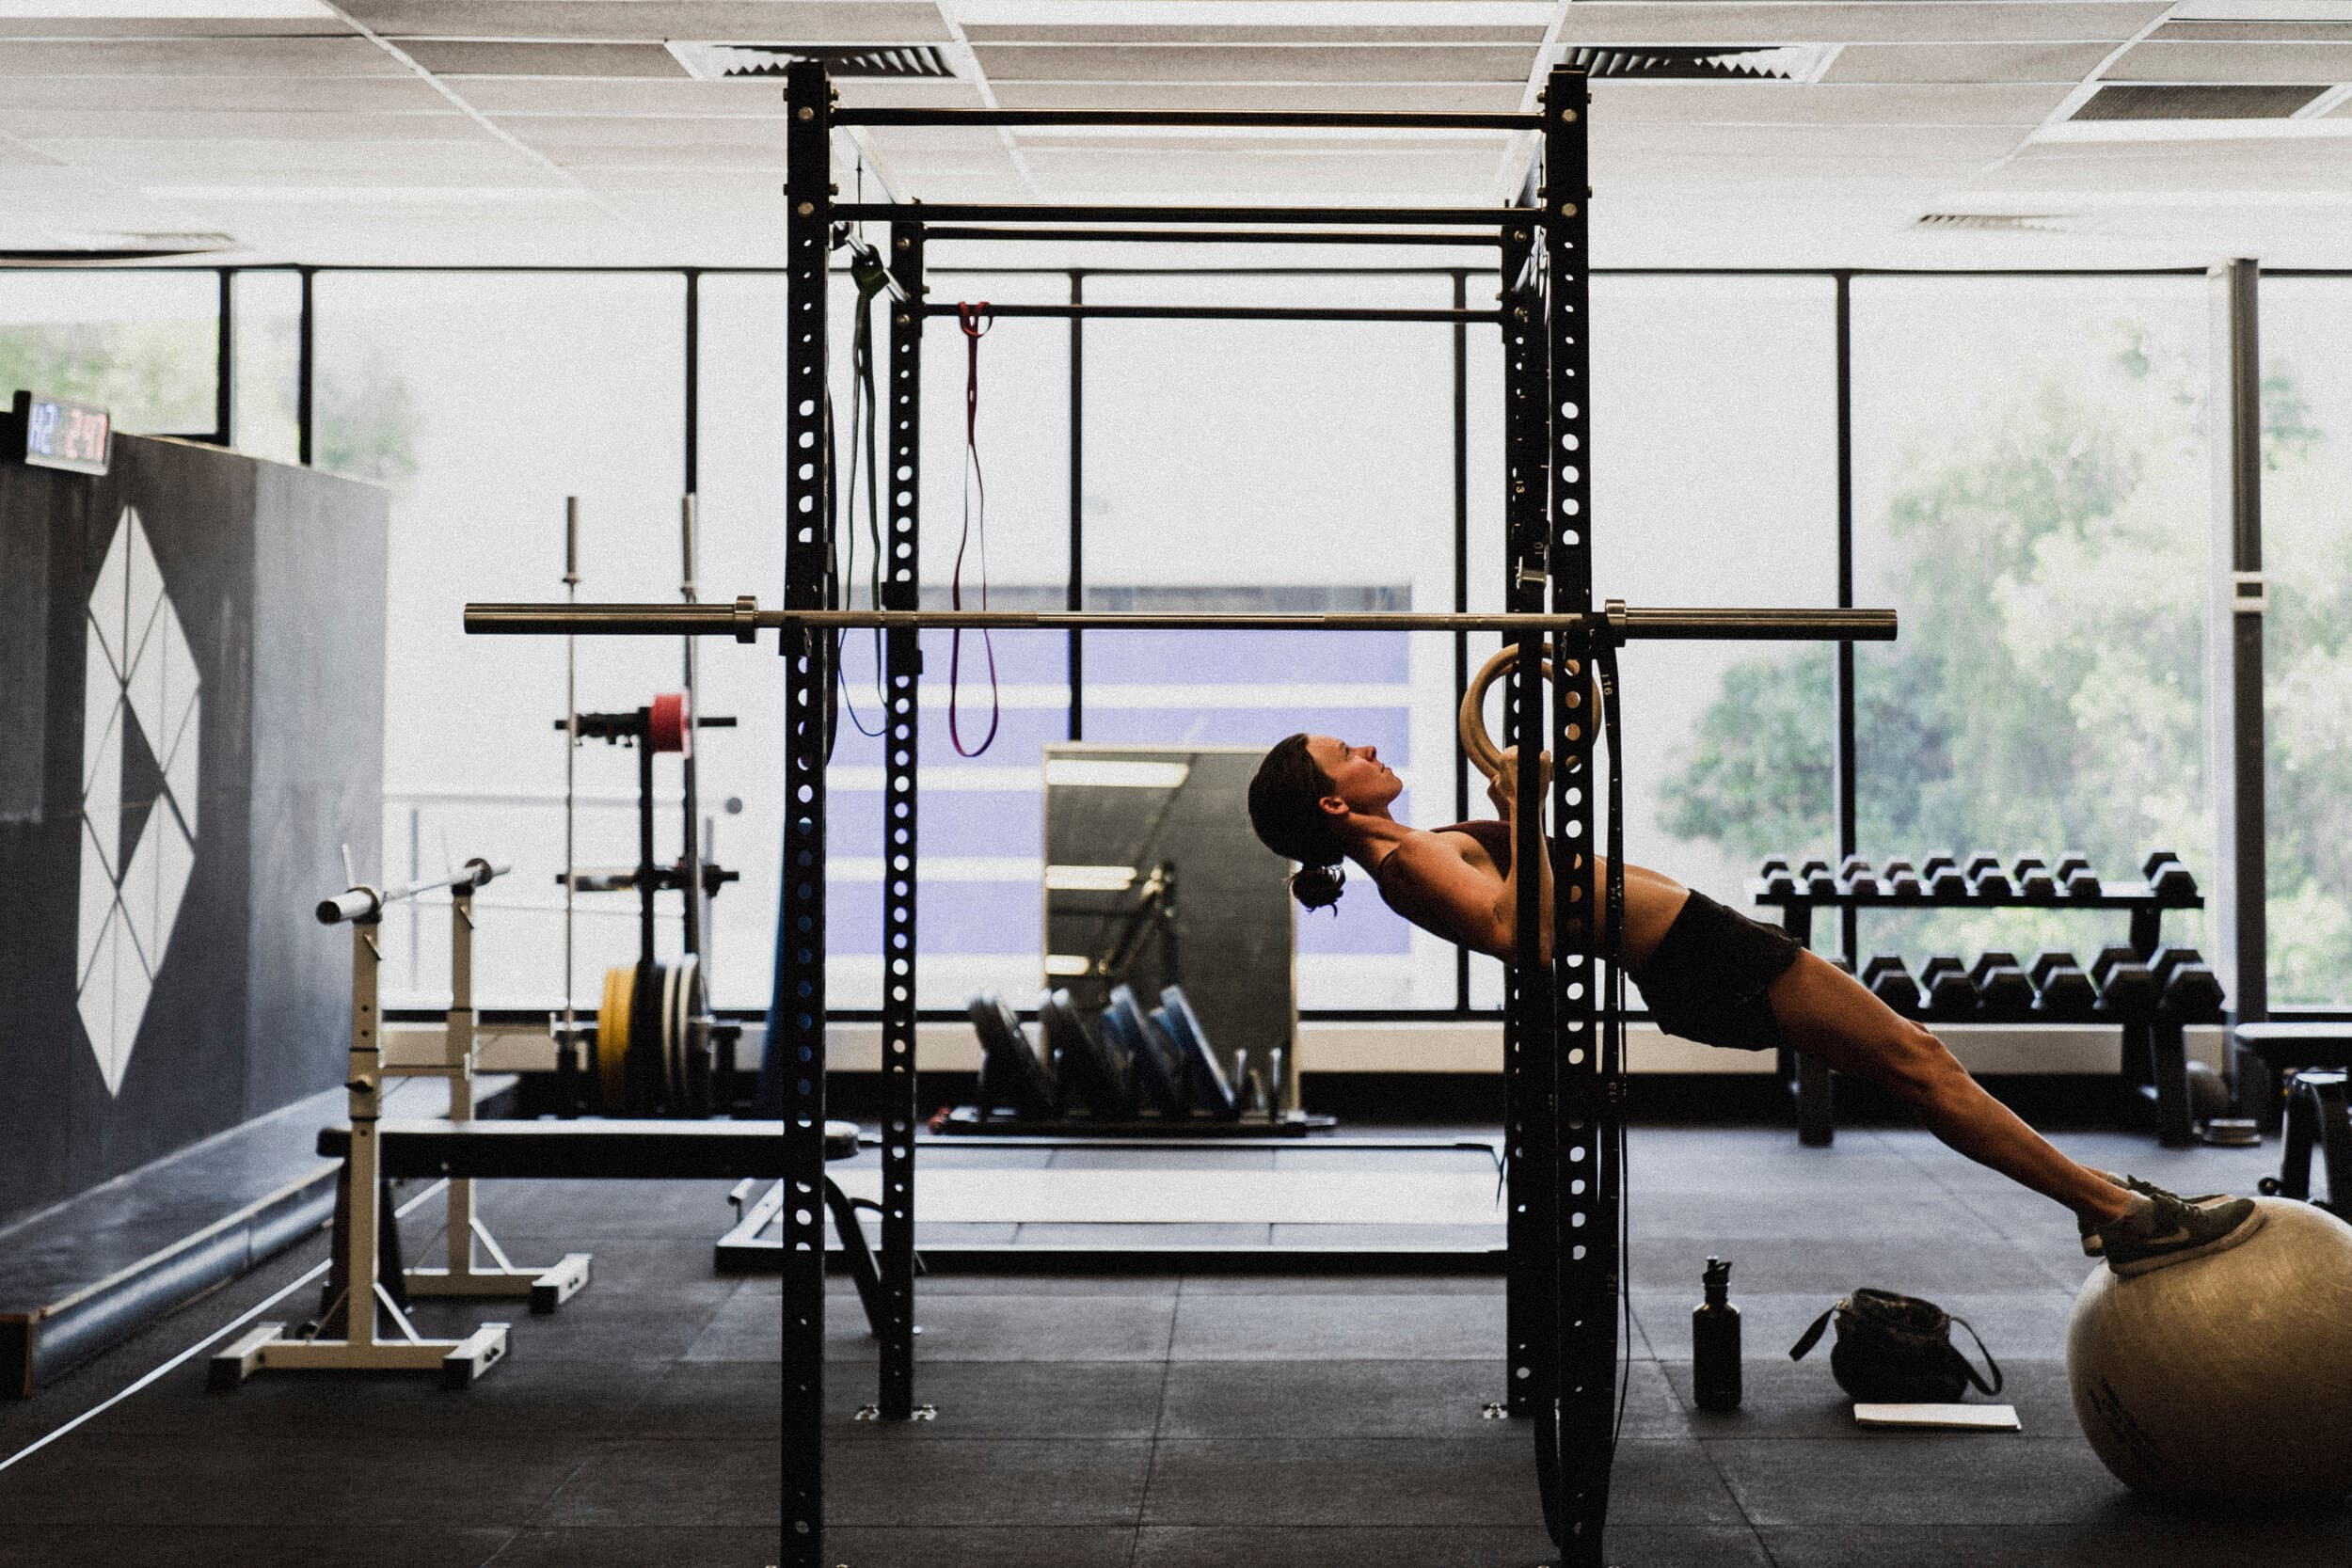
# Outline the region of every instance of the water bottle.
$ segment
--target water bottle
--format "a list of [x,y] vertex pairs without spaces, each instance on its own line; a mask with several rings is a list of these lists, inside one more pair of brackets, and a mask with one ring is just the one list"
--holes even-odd
[[1740,1313],[1726,1300],[1731,1262],[1709,1257],[1703,1276],[1704,1301],[1692,1311],[1693,1379],[1695,1402],[1700,1410],[1720,1412],[1739,1409],[1741,1394]]

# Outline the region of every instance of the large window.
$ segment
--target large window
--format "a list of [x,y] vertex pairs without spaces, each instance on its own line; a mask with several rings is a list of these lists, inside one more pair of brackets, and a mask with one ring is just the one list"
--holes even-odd
[[32,390],[108,406],[118,430],[138,434],[193,435],[212,433],[216,426],[218,277],[214,272],[0,272],[0,407],[17,389]]
[[[2201,406],[2206,386],[2207,293],[2196,278],[1864,278],[1852,285],[1857,598],[1901,611],[1900,641],[1857,648],[1860,849],[1872,859],[1988,850],[2005,858],[2082,851],[2108,880],[2132,880],[2150,848],[2170,848],[2210,882],[2216,837],[2209,807],[2204,677],[2210,479]],[[2123,935],[2121,920],[2006,909],[1865,915],[1862,946],[1903,951],[2066,948],[2082,955]],[[2167,941],[2201,941],[2201,915],[2167,916]]]
[[2352,1006],[2352,280],[2273,278],[2262,289],[2265,565],[2273,584],[2265,647],[2269,985],[2272,1006]]
[[[475,981],[479,1006],[547,1006],[562,994],[563,739],[553,727],[564,712],[565,644],[556,638],[468,639],[461,626],[468,599],[548,600],[564,596],[565,497],[580,497],[582,597],[666,599],[676,593],[683,458],[683,282],[677,276],[331,273],[315,279],[318,378],[346,389],[318,408],[319,461],[391,485],[384,846],[352,847],[362,875],[434,874],[474,854],[514,863],[516,876],[482,895]],[[621,867],[636,862],[636,761],[628,750],[586,743],[579,754],[579,864]],[[680,684],[682,647],[670,640],[581,638],[577,645],[579,703],[584,711],[631,710]],[[405,926],[388,924],[387,1005],[432,1005],[447,993],[445,918],[421,910]],[[605,966],[632,961],[637,950],[634,898],[623,893],[580,898],[573,999],[593,1009]],[[710,797],[768,798],[774,771],[723,731],[703,743],[702,780]],[[739,926],[745,940],[719,953],[718,974],[766,974],[773,902]],[[675,853],[676,761],[662,757],[657,770],[665,852]],[[676,920],[665,917],[659,931],[665,956],[678,944]]]

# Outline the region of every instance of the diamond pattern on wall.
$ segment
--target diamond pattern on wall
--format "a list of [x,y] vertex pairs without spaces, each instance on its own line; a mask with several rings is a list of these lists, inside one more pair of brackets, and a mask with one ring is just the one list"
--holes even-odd
[[199,680],[186,639],[135,509],[125,507],[87,606],[77,1003],[87,1035],[110,1094],[119,1093],[153,985],[167,948],[193,866],[198,821]]

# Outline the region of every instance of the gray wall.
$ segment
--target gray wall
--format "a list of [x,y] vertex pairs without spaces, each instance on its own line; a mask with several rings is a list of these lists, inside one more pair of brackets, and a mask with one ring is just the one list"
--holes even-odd
[[[346,840],[370,863],[380,819],[387,497],[375,487],[192,444],[118,436],[112,473],[99,479],[0,463],[0,606],[11,625],[0,640],[0,1216],[54,1201],[341,1080],[348,986],[343,944],[310,921],[309,905],[341,879],[339,845]],[[196,831],[183,897],[152,965],[151,990],[111,1086],[76,999],[87,952],[83,771],[98,751],[109,671],[91,668],[88,603],[128,509],[135,510],[199,680],[199,766],[181,786],[195,796]],[[168,829],[160,815],[148,820],[130,863],[135,879]],[[122,771],[131,798],[146,799],[135,764]]]

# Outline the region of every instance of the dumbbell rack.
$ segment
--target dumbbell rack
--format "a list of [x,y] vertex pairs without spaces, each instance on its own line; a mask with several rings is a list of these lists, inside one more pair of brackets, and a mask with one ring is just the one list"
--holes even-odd
[[[1810,947],[1816,910],[1884,910],[2026,908],[2046,910],[2130,911],[2129,942],[2144,962],[2158,951],[2164,911],[2203,908],[2202,895],[2161,895],[2146,884],[2104,887],[2096,895],[2068,895],[1898,894],[1884,890],[1873,894],[1790,892],[1771,888],[1758,878],[1749,884],[1756,904],[1779,910],[1782,927],[1796,942]],[[2178,1018],[2161,1010],[2153,1021],[2121,1022],[2123,1070],[2145,1072],[2140,1086],[2153,1090],[2159,1138],[2167,1148],[2195,1144],[2188,1096],[2184,1023]],[[1829,1147],[1836,1137],[1829,1067],[1785,1047],[1779,1052],[1778,1073],[1795,1098],[1801,1144],[1810,1147]]]

